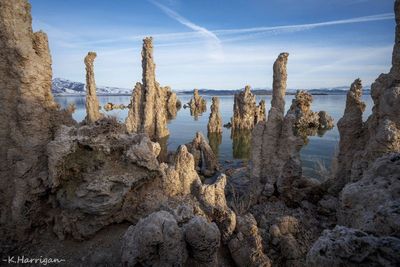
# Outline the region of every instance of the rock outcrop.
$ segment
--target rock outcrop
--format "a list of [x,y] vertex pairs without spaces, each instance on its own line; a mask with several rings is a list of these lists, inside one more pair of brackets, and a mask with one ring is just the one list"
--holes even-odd
[[206,176],[210,176],[214,175],[217,170],[218,172],[218,160],[214,153],[212,149],[203,135],[199,132],[197,132],[195,137],[191,143],[186,144],[188,150],[194,157],[194,161],[195,169],[199,171],[202,174]]
[[338,170],[336,174],[336,179],[334,187],[331,191],[339,192],[347,182],[359,180],[363,175],[364,170],[367,170],[376,159],[385,153],[396,152],[400,152],[400,72],[399,63],[400,45],[399,41],[400,37],[400,1],[395,1],[396,26],[395,44],[394,46],[392,60],[392,68],[388,74],[381,74],[371,86],[371,96],[374,102],[372,113],[366,122],[362,122],[362,114],[365,108],[365,104],[361,100],[361,81],[357,80],[353,83],[347,97],[345,114],[338,124],[339,130],[341,137],[338,158]]
[[337,216],[339,224],[349,227],[359,229],[366,232],[381,236],[390,235],[400,238],[400,153],[391,153],[378,158],[367,171],[365,171],[363,176],[359,181],[352,183],[348,183],[343,189],[340,196],[340,205]]
[[207,128],[208,130],[208,134],[213,133],[222,133],[222,118],[221,114],[219,110],[219,98],[217,97],[212,97],[211,113],[210,114],[208,123]]
[[184,239],[184,235],[177,223],[173,215],[165,211],[158,211],[160,212],[153,213],[147,217],[141,220],[135,225],[130,227],[124,235],[122,239],[122,263],[127,266],[135,266],[139,265],[146,266],[183,266],[187,258],[187,254],[186,245]]
[[167,120],[176,116],[177,109],[180,105],[178,101],[175,93],[173,93],[169,87],[161,87],[155,78],[155,64],[153,58],[153,47],[152,38],[151,37],[143,39],[142,59],[142,67],[143,71],[142,76],[142,83],[137,82],[132,93],[130,107],[126,121],[126,125],[128,132],[145,133],[154,141],[169,135],[169,131],[167,127]]
[[257,123],[261,121],[266,121],[265,112],[265,101],[261,99],[259,106],[256,105],[256,99],[255,95],[251,92],[251,88],[247,85],[244,90],[237,94],[236,93],[234,99],[233,116],[231,120],[232,127],[232,131],[239,130],[252,130]]
[[296,92],[295,98],[292,101],[292,103],[289,112],[296,116],[295,128],[298,134],[302,136],[306,140],[308,136],[312,136],[316,134],[323,135],[324,132],[333,128],[334,125],[332,117],[328,115],[325,111],[315,112],[311,110],[311,105],[313,100],[312,95],[307,92],[308,91],[300,90]]
[[251,214],[246,215],[237,217],[237,224],[235,232],[236,232],[235,236],[230,240],[228,245],[232,256],[237,266],[255,266],[270,267],[271,265],[270,259],[265,255],[263,251],[262,240],[259,234],[259,231],[257,227],[257,222]]
[[315,267],[326,266],[338,267],[341,266],[391,266],[398,266],[400,263],[400,239],[392,237],[376,237],[359,230],[348,228],[341,226],[337,226],[332,230],[325,230],[322,235],[313,246],[310,250],[307,256],[307,266]]
[[202,98],[199,94],[198,89],[194,89],[193,96],[193,98],[189,101],[188,105],[190,109],[191,116],[195,116],[193,117],[197,120],[199,115],[200,115],[206,111],[207,109],[206,100]]
[[86,121],[88,124],[93,123],[101,118],[101,115],[99,111],[100,105],[99,107],[99,102],[97,98],[96,90],[96,86],[94,72],[94,61],[97,56],[96,52],[88,52],[87,56],[85,57],[84,61],[86,68],[86,114],[87,112]]
[[105,111],[109,111],[117,109],[121,109],[122,110],[128,108],[128,106],[126,106],[123,104],[114,104],[110,102],[109,102],[105,104],[103,108],[104,108]]
[[[47,36],[43,31],[36,32],[32,31],[31,5],[25,0],[5,0],[0,2],[0,107],[0,159],[0,192],[1,214],[0,225],[18,229],[19,233],[46,218],[37,216],[42,207],[40,203],[41,196],[47,191],[47,163],[46,146],[60,124],[74,124],[69,111],[60,111],[58,106],[54,101],[51,91],[52,75],[52,61],[49,49]],[[7,231],[8,235],[14,231]],[[21,238],[28,238],[22,234]]]

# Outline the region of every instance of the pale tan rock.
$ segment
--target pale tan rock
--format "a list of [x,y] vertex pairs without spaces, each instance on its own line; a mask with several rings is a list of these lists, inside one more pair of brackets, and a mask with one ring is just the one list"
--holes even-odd
[[259,233],[259,229],[257,227],[257,222],[251,214],[245,214],[247,215],[237,217],[237,223],[234,237],[229,241],[228,246],[232,256],[237,266],[257,266],[270,267],[271,263],[270,259],[263,253],[262,239]]
[[86,68],[86,114],[87,112],[86,121],[88,124],[93,123],[102,117],[99,111],[99,102],[97,98],[96,90],[96,86],[94,74],[94,61],[97,56],[96,52],[88,52],[87,56],[85,57],[84,61]]
[[205,112],[207,108],[206,104],[206,100],[202,98],[199,94],[198,89],[194,89],[193,96],[193,97],[189,102],[188,104],[190,109],[191,116],[195,116],[193,117],[197,120],[200,115]]
[[303,90],[300,90],[296,92],[295,98],[292,101],[290,109],[291,112],[295,113],[296,117],[297,117],[295,125],[297,129],[318,128],[319,126],[319,117],[318,113],[311,110],[311,105],[313,100],[312,95],[307,92]]
[[[336,193],[348,182],[360,180],[363,174],[376,159],[386,153],[395,152],[400,152],[400,85],[398,81],[400,77],[400,70],[396,61],[399,56],[399,43],[396,42],[393,49],[392,68],[388,74],[381,74],[371,86],[371,95],[374,102],[372,113],[366,122],[362,122],[362,114],[365,108],[365,104],[360,100],[361,96],[361,81],[357,80],[352,85],[348,94],[345,113],[338,125],[341,138],[338,156],[338,169],[335,176],[334,184],[330,189]],[[396,40],[400,39],[400,18],[400,5],[398,0],[395,3],[396,25]]]
[[205,212],[212,220],[216,222],[221,233],[223,242],[227,242],[230,238],[236,226],[236,215],[227,205],[225,195],[225,189],[227,181],[227,177],[222,173],[216,180],[213,184],[209,184],[203,185],[198,182],[195,188],[194,194],[199,201],[202,207]]
[[153,47],[152,38],[148,37],[143,40],[142,59],[142,83],[137,82],[132,93],[129,112],[125,123],[127,128],[128,132],[136,132],[148,134],[152,140],[158,140],[169,135],[169,131],[167,127],[167,120],[175,117],[179,103],[175,93],[173,93],[169,87],[161,87],[155,78],[155,64],[153,58]]
[[237,94],[236,93],[234,99],[233,116],[231,120],[232,127],[232,131],[239,130],[252,130],[257,123],[261,121],[266,121],[265,114],[265,101],[261,101],[259,106],[256,105],[256,99],[255,94],[251,93],[251,89],[249,85],[247,85],[244,90]]
[[[40,31],[34,33],[32,29],[31,6],[26,0],[5,0],[0,2],[0,100],[0,159],[0,178],[0,200],[2,204],[0,208],[1,218],[0,224],[8,225],[12,228],[18,228],[19,233],[33,225],[40,225],[45,218],[36,215],[42,208],[39,198],[48,191],[47,178],[47,163],[46,146],[61,123],[74,124],[69,111],[60,111],[52,96],[51,89],[52,78],[51,57],[46,33]],[[20,238],[28,238],[25,234]]]
[[217,97],[212,97],[211,113],[210,114],[208,123],[207,128],[208,130],[208,134],[213,133],[222,133],[222,118],[221,114],[219,110],[219,98]]
[[206,176],[210,176],[214,175],[217,170],[218,172],[218,160],[210,146],[204,136],[199,132],[197,132],[195,137],[191,143],[186,144],[188,150],[194,157],[194,163],[195,169],[199,170],[199,172]]

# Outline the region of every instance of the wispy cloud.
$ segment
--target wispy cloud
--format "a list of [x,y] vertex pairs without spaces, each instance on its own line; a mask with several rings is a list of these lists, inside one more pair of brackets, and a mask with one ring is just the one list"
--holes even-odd
[[350,24],[367,22],[376,21],[387,20],[391,20],[394,18],[394,14],[390,13],[380,14],[376,15],[359,17],[347,19],[330,21],[316,23],[304,24],[288,25],[268,27],[259,27],[236,29],[231,29],[215,30],[214,33],[218,35],[225,34],[242,34],[251,33],[272,31],[277,33],[282,32],[298,31],[303,30],[308,30],[320,27],[333,26],[333,25]]
[[[167,15],[181,24],[193,30],[210,41],[207,43],[210,45],[214,52],[221,52],[221,41],[217,36],[216,34],[209,30],[190,21],[179,14],[173,10],[165,6],[154,0],[148,0],[148,1],[156,6]],[[216,57],[222,56],[214,54],[214,56],[218,56]]]

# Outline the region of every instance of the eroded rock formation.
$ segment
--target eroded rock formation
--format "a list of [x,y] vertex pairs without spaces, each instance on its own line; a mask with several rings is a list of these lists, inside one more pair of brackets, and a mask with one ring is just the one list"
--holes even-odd
[[117,109],[121,109],[122,110],[128,108],[128,106],[126,106],[123,104],[114,104],[110,102],[109,102],[105,104],[103,108],[104,108],[105,111],[109,111]]
[[207,127],[209,135],[211,133],[222,133],[222,118],[221,114],[219,110],[219,98],[217,97],[212,97],[211,113],[210,114],[208,123]]
[[307,256],[307,266],[315,267],[326,266],[338,267],[341,266],[395,266],[400,264],[400,239],[392,237],[376,237],[359,230],[348,228],[341,226],[337,226],[332,230],[325,230],[322,235],[313,246],[310,250]]
[[151,37],[143,39],[142,59],[142,83],[137,82],[132,93],[130,107],[126,121],[126,127],[129,132],[145,133],[149,135],[152,140],[157,140],[169,135],[169,131],[167,127],[167,120],[176,116],[177,108],[181,105],[178,101],[175,93],[173,93],[169,87],[161,87],[155,78],[155,64],[153,58],[153,47],[152,38]]
[[206,176],[212,176],[218,169],[218,160],[210,146],[204,136],[199,132],[197,132],[195,137],[191,143],[186,144],[188,150],[194,157],[194,164],[196,169],[202,174]]
[[194,117],[197,121],[198,116],[205,112],[207,108],[206,101],[206,100],[202,98],[199,94],[198,89],[194,89],[193,96],[193,98],[189,101],[188,105],[190,109],[191,116],[195,116]]
[[255,95],[251,92],[251,88],[247,85],[244,90],[237,94],[236,93],[234,99],[233,116],[231,120],[232,127],[232,131],[239,130],[252,130],[257,123],[261,121],[266,121],[265,114],[265,101],[261,99],[259,106],[256,105],[256,99]]
[[333,118],[328,115],[325,111],[315,112],[311,110],[311,105],[313,100],[312,95],[302,89],[296,92],[295,98],[292,101],[292,103],[289,112],[296,116],[295,128],[298,134],[301,135],[306,140],[308,136],[312,136],[317,134],[322,135],[326,131],[334,127]]
[[85,57],[84,61],[86,68],[86,114],[87,112],[86,121],[88,123],[93,123],[102,117],[99,111],[100,105],[99,107],[99,102],[97,98],[96,90],[96,86],[94,72],[94,61],[97,56],[96,52],[88,52],[87,56]]
[[17,228],[19,233],[45,219],[36,215],[41,211],[40,198],[47,190],[47,164],[46,145],[49,141],[60,124],[74,124],[69,111],[59,111],[58,105],[54,101],[51,91],[52,73],[52,61],[49,49],[47,36],[43,31],[36,32],[32,31],[31,5],[25,0],[5,0],[0,2],[0,107],[0,159],[0,177],[1,225]]

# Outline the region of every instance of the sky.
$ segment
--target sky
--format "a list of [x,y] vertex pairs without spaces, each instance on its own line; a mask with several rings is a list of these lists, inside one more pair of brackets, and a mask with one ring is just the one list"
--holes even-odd
[[30,0],[32,6],[33,30],[44,30],[48,34],[53,63],[53,76],[81,82],[85,82],[84,56],[90,51],[98,52],[95,64],[95,76],[97,85],[132,88],[137,81],[141,81],[141,57],[142,39],[147,36],[153,36],[156,79],[163,86],[169,85],[176,90],[186,90],[196,88],[221,89],[239,89],[248,84],[255,88],[272,88],[272,66],[279,53],[288,51],[288,88],[307,89],[341,86],[349,86],[357,78],[361,78],[364,86],[368,86],[381,74],[390,70],[395,26],[393,7],[393,0],[117,0],[71,0],[65,1],[43,0]]

